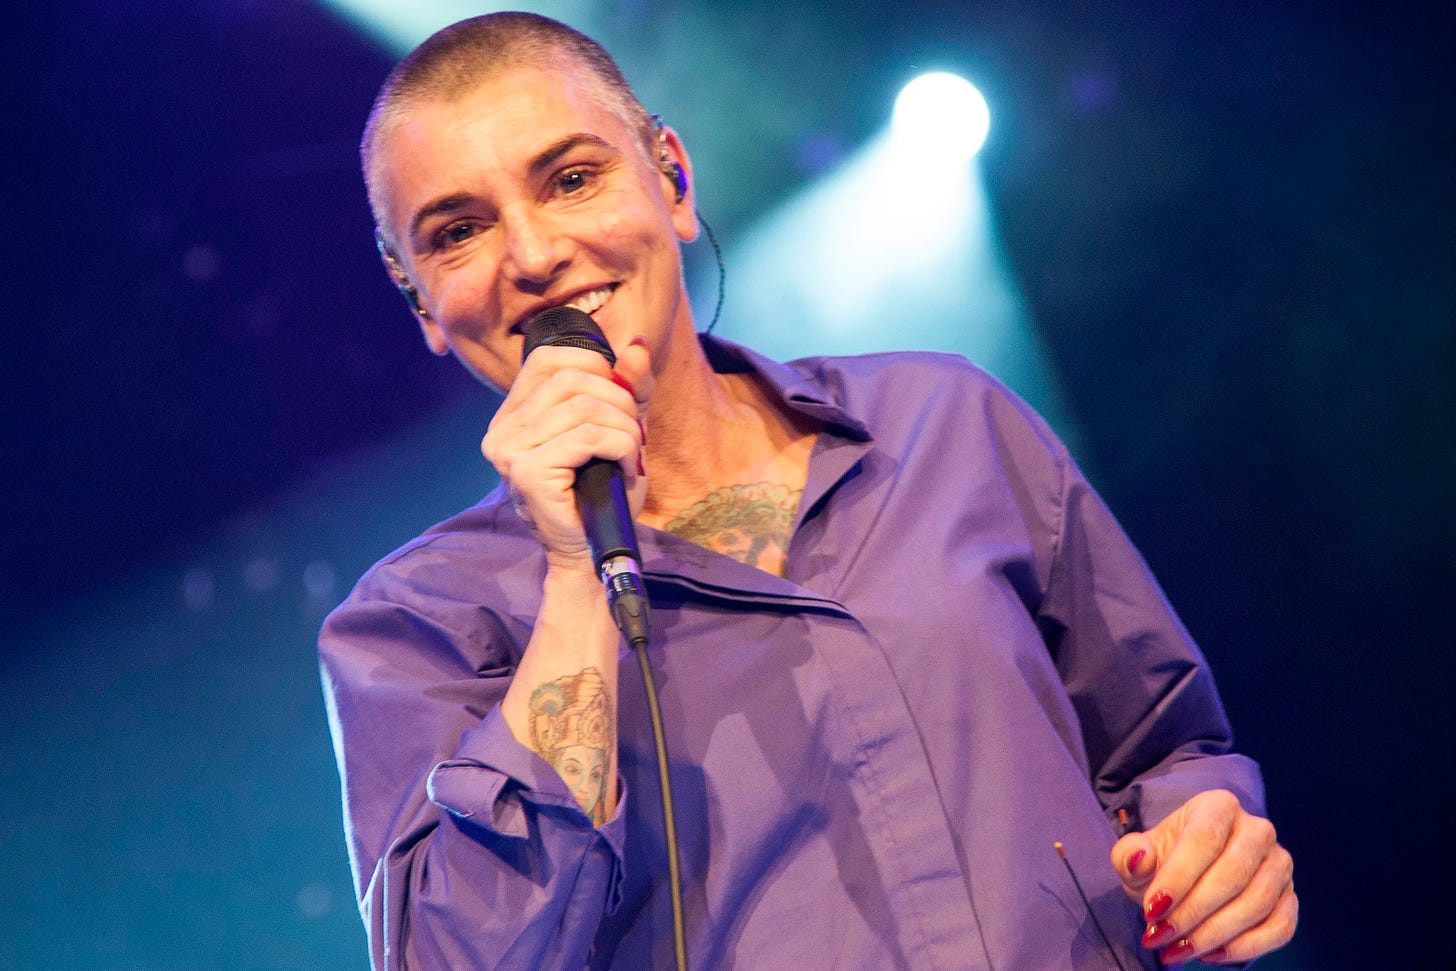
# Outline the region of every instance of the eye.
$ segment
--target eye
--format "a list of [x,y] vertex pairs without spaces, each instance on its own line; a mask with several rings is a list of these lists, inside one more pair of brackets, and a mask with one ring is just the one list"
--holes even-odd
[[467,221],[459,221],[450,224],[438,231],[431,240],[436,250],[460,245],[472,238],[479,232],[479,227],[475,223]]
[[555,187],[560,194],[567,195],[575,194],[586,188],[591,182],[593,173],[583,166],[564,170],[555,177]]

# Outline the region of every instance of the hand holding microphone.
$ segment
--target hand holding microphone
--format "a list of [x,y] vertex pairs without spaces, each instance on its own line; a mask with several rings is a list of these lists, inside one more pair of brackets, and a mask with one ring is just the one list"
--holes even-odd
[[481,448],[509,486],[515,506],[541,542],[552,565],[591,569],[604,585],[614,620],[630,643],[647,641],[648,610],[632,519],[645,497],[645,479],[639,474],[643,432],[636,416],[651,394],[652,378],[646,347],[636,342],[624,349],[619,362],[592,317],[573,307],[552,307],[527,322],[522,369],[492,422]]

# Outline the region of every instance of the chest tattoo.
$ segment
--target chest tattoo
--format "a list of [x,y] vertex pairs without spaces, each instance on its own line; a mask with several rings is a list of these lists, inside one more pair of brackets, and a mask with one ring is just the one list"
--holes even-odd
[[704,547],[732,557],[752,566],[763,568],[766,551],[779,562],[786,555],[794,519],[803,491],[765,482],[749,485],[735,485],[716,490],[681,513],[665,526],[666,531]]

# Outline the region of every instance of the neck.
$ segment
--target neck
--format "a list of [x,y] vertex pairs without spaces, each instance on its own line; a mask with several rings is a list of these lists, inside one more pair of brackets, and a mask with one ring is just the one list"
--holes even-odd
[[[694,337],[690,354],[681,354],[662,372],[647,423],[649,493],[639,520],[773,572],[782,573],[788,533],[807,476],[808,460],[818,430],[817,423],[783,406],[777,395],[754,374],[715,374]],[[723,521],[725,509],[752,507],[757,522],[767,509],[777,524],[772,536],[744,537],[742,528],[719,536],[704,533],[693,519]]]

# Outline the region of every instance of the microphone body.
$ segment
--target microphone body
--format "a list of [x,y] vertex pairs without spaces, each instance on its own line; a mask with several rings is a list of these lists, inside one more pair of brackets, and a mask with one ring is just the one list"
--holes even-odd
[[[573,490],[592,559],[603,583],[614,622],[632,646],[646,644],[650,631],[650,612],[644,584],[640,574],[642,558],[636,542],[633,520],[619,463],[595,457],[577,469]],[[551,307],[533,317],[524,328],[523,360],[540,346],[572,346],[598,351],[614,366],[616,357],[600,328],[588,314],[572,307]]]

